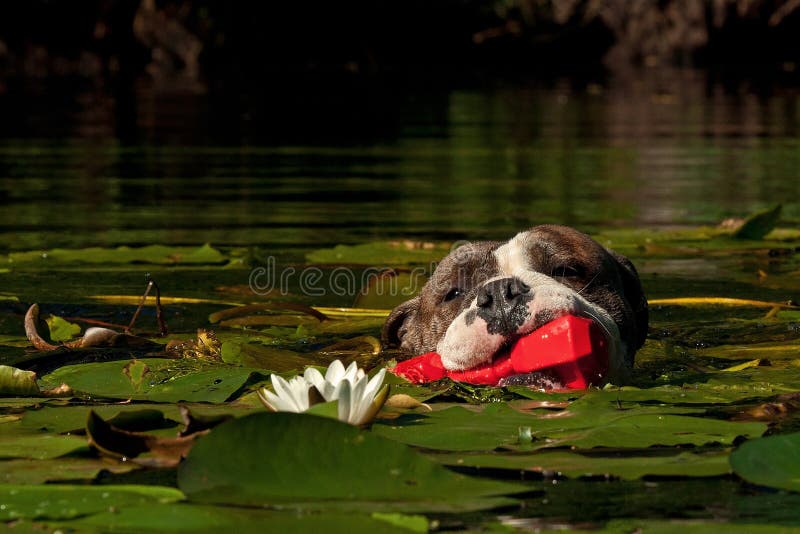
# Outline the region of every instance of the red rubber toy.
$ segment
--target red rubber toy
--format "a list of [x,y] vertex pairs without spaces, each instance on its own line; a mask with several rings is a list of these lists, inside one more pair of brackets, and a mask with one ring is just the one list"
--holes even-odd
[[496,358],[492,362],[464,371],[448,371],[442,364],[440,355],[433,351],[399,363],[389,371],[414,383],[424,383],[448,377],[455,381],[485,385],[496,385],[502,378],[518,374],[538,372],[552,376],[567,389],[581,389],[600,384],[608,369],[608,342],[600,327],[592,320],[571,315],[567,315],[548,323],[517,341],[509,353]]

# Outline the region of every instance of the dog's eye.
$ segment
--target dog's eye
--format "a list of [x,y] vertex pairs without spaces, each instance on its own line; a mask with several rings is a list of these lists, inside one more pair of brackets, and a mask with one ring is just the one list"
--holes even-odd
[[451,288],[445,296],[443,300],[444,302],[448,302],[460,297],[462,297],[464,292],[461,288]]
[[580,268],[575,266],[565,265],[560,265],[552,269],[551,276],[555,278],[577,278],[582,276],[582,272]]

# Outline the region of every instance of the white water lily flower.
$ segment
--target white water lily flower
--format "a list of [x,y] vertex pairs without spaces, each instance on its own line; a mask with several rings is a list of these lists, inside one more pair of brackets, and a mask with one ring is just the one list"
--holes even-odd
[[346,370],[340,360],[335,360],[328,368],[324,377],[317,369],[310,367],[305,370],[304,377],[307,382],[315,386],[327,403],[328,402],[339,399],[335,389],[344,381],[352,383],[365,376],[364,370],[358,368],[356,362],[352,362]]
[[276,375],[271,375],[274,393],[262,388],[258,393],[265,406],[274,411],[302,412],[318,402],[338,401],[338,420],[355,425],[363,425],[372,421],[387,399],[389,391],[389,385],[381,387],[387,370],[382,369],[371,379],[353,362],[346,369],[340,360],[335,360],[328,368],[324,376],[316,368],[307,368],[303,375],[292,378],[289,382]]
[[355,380],[341,380],[333,395],[338,399],[338,416],[339,420],[355,425],[361,425],[371,422],[386,400],[389,390],[388,385],[380,388],[385,376],[385,369],[381,369],[372,379],[363,374]]
[[306,411],[310,406],[309,394],[310,384],[301,376],[294,377],[288,381],[277,375],[272,374],[271,377],[274,393],[265,388],[261,388],[258,392],[259,397],[266,406],[273,411],[292,412],[300,413]]

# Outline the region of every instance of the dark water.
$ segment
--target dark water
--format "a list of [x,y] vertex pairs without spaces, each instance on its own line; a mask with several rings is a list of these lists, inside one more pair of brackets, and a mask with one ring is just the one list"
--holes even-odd
[[758,93],[745,82],[728,85],[709,82],[697,73],[677,73],[651,79],[578,85],[568,82],[501,84],[480,88],[401,91],[384,87],[306,88],[302,91],[265,92],[262,101],[252,96],[240,103],[233,94],[159,93],[140,88],[135,94],[109,94],[102,88],[13,88],[0,97],[0,109],[6,118],[0,130],[0,247],[6,249],[159,243],[256,244],[274,248],[309,247],[398,236],[446,239],[507,236],[533,223],[562,222],[593,232],[601,228],[708,224],[782,202],[786,223],[800,222],[800,157],[798,92],[787,88]]

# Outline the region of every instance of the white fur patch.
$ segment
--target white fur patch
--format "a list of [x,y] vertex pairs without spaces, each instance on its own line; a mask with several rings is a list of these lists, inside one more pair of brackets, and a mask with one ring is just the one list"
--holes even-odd
[[[534,297],[528,302],[528,318],[519,328],[517,333],[524,336],[534,329],[536,316],[545,312],[555,318],[569,314],[588,317],[598,323],[607,335],[609,342],[609,379],[615,379],[625,372],[624,357],[626,347],[621,341],[617,325],[604,309],[592,303],[571,289],[557,282],[551,277],[533,270],[528,262],[527,251],[534,245],[530,241],[533,237],[527,232],[522,232],[494,251],[499,267],[498,276],[486,282],[511,276],[517,277],[531,288]],[[445,368],[449,370],[465,370],[490,361],[492,357],[506,340],[501,334],[488,334],[487,323],[477,316],[470,325],[465,324],[468,312],[477,308],[476,299],[471,304],[470,308],[462,313],[452,322],[437,348]]]
[[477,316],[471,324],[467,325],[466,316],[470,309],[474,311],[477,306],[473,301],[471,308],[462,312],[451,324],[437,346],[437,351],[441,357],[442,363],[447,370],[458,371],[472,368],[482,363],[490,361],[492,357],[500,348],[504,342],[504,336],[497,334],[489,334],[486,321]]

